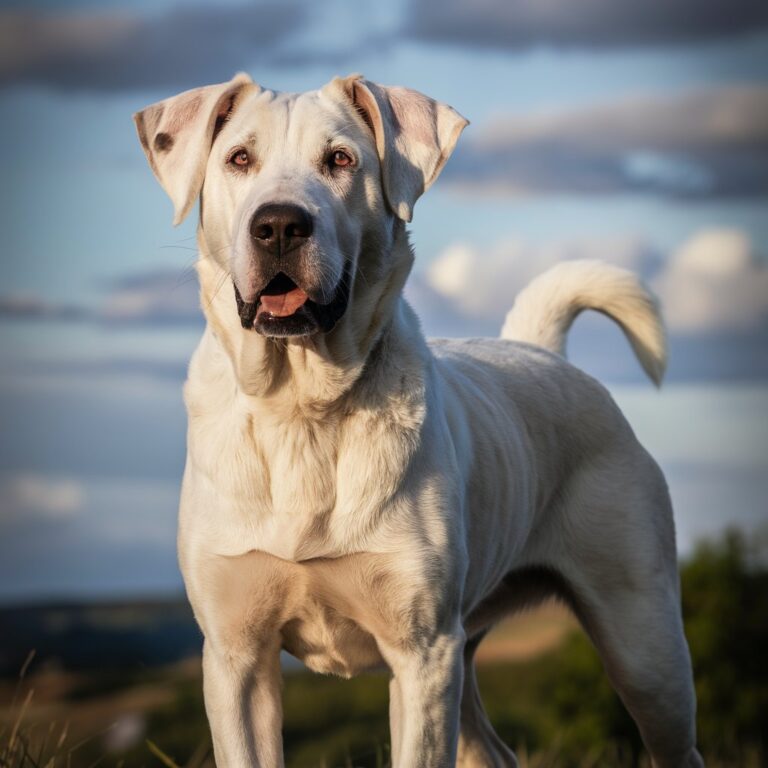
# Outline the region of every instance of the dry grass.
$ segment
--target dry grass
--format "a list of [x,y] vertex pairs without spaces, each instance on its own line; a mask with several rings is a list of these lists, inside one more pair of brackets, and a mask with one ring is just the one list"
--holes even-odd
[[34,689],[28,689],[21,699],[27,670],[35,655],[32,650],[21,670],[17,686],[11,701],[10,710],[15,713],[15,717],[0,728],[0,768],[52,768],[56,765],[64,765],[68,768],[73,765],[73,755],[80,745],[70,743],[68,724],[51,721],[46,733],[33,733],[26,720],[34,695]]
[[[16,716],[10,726],[0,729],[0,768],[94,768],[110,759],[108,753],[103,753],[93,761],[85,762],[80,759],[80,753],[85,745],[104,736],[106,731],[94,734],[89,738],[77,740],[72,738],[69,723],[50,722],[47,729],[36,729],[26,723],[27,715],[35,693],[30,688],[20,701],[15,701]],[[167,768],[214,768],[208,747],[203,744],[184,765],[180,765],[154,742],[146,740],[146,765],[163,765]],[[609,747],[595,749],[580,761],[579,768],[634,768],[634,764]],[[547,750],[529,753],[524,744],[515,749],[521,768],[559,768],[560,764],[556,745]],[[706,761],[708,768],[761,768],[760,757],[756,754],[737,766],[710,760]],[[377,749],[376,768],[387,768],[386,748]],[[316,768],[356,768],[354,759],[350,758],[341,766],[333,766],[325,762],[318,763]],[[120,760],[110,763],[117,768],[127,768],[127,764]],[[639,768],[650,768],[650,762],[644,759]],[[22,673],[19,688],[21,690],[24,678]]]

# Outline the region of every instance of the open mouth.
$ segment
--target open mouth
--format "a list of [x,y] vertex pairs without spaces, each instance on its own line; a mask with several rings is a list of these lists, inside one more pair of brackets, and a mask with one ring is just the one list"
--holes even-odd
[[283,272],[277,273],[255,298],[252,302],[245,302],[235,285],[235,295],[238,312],[243,328],[256,331],[264,336],[275,337],[306,336],[318,331],[329,332],[345,312],[349,298],[349,274],[348,265],[330,303],[320,304],[312,300],[307,293]]
[[308,295],[300,288],[285,273],[279,272],[261,292],[255,318],[266,316],[273,318],[282,318],[289,317],[297,312],[309,299]]

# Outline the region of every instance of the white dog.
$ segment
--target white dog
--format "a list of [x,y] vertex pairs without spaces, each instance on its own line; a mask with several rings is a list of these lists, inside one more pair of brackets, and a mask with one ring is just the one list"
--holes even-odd
[[200,197],[199,272],[207,327],[190,367],[185,396],[189,418],[188,453],[180,509],[179,554],[188,594],[204,635],[204,692],[218,766],[282,766],[280,649],[285,648],[315,671],[350,676],[384,664],[392,672],[390,715],[393,763],[397,768],[516,765],[514,756],[495,734],[481,705],[472,655],[489,627],[510,611],[554,593],[567,599],[597,647],[612,682],[634,717],[656,768],[703,765],[695,746],[694,702],[689,656],[681,624],[673,522],[665,480],[603,387],[562,358],[565,333],[580,310],[594,308],[619,322],[652,380],[661,380],[665,358],[663,334],[654,301],[630,273],[592,261],[563,264],[538,279],[519,296],[499,340],[425,342],[416,317],[400,293],[414,259],[405,232],[416,200],[436,179],[467,122],[451,108],[409,89],[379,86],[356,76],[335,79],[320,90],[297,95],[267,91],[242,74],[227,83],[199,88],[151,106],[134,116],[144,150],[180,221]]

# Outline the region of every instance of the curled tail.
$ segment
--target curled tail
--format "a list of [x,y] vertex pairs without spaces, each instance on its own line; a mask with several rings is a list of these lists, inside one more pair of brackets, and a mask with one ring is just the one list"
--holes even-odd
[[656,300],[636,275],[627,270],[595,260],[579,260],[559,264],[536,278],[518,295],[501,331],[501,338],[534,344],[559,354],[564,355],[566,335],[574,320],[582,310],[591,309],[605,314],[614,320],[622,329],[644,370],[658,387],[663,376],[667,359],[665,333]]

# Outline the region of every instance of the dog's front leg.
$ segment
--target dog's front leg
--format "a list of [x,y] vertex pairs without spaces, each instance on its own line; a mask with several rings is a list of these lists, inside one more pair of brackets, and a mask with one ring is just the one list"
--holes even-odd
[[452,632],[442,632],[414,638],[413,642],[387,651],[387,661],[394,675],[390,691],[393,701],[390,709],[393,768],[446,768],[456,764],[460,704],[463,676],[463,651],[465,640],[463,630],[459,628]]
[[260,643],[256,651],[247,653],[234,653],[206,639],[203,656],[204,688],[205,707],[212,733],[217,768],[279,768],[283,767],[281,680],[279,636],[275,635],[275,639]]

